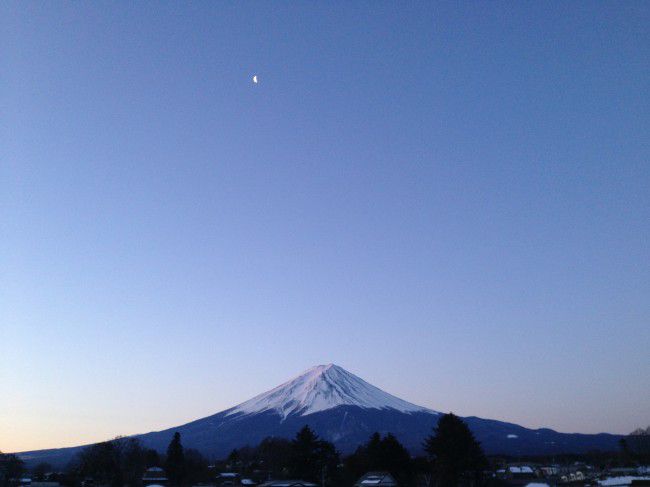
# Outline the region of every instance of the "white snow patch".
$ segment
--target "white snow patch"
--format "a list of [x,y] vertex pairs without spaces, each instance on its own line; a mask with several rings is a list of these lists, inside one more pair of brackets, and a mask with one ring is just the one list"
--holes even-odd
[[633,480],[650,480],[650,477],[630,476],[620,476],[618,477],[611,477],[604,480],[598,481],[598,485],[603,486],[612,486],[610,487],[618,486],[622,486],[631,485]]
[[333,364],[314,366],[297,377],[267,392],[261,394],[231,409],[226,415],[259,413],[266,411],[275,411],[284,418],[291,414],[298,414],[302,416],[344,405],[357,406],[368,409],[393,409],[404,413],[421,412],[437,413],[428,409],[405,401],[383,391],[342,368]]

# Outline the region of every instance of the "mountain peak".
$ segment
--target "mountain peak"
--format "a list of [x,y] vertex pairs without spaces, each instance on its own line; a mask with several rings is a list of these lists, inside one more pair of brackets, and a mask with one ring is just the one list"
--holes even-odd
[[431,411],[398,398],[383,391],[337,365],[331,363],[312,367],[293,379],[271,390],[257,396],[229,410],[227,415],[240,414],[250,414],[271,411],[276,413],[285,418],[290,415],[296,414],[302,416],[344,405],[361,407],[367,409],[391,409],[408,413],[420,411]]
[[308,373],[311,371],[316,371],[321,373],[326,371],[332,368],[336,368],[340,369],[342,368],[332,363],[327,364],[317,365],[307,370],[301,374],[299,375],[303,375]]

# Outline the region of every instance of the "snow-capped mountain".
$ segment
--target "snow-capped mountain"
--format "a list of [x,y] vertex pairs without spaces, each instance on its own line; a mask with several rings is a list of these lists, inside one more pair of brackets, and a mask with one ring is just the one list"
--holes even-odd
[[[421,453],[423,441],[437,424],[440,413],[408,402],[383,391],[337,365],[330,364],[313,367],[291,380],[234,407],[221,412],[180,426],[135,436],[146,446],[164,452],[174,433],[179,431],[185,448],[195,448],[211,458],[222,458],[234,448],[257,444],[268,436],[292,438],[300,428],[307,424],[323,438],[333,442],[341,453],[351,452],[374,432],[394,434],[413,454]],[[592,450],[615,451],[621,435],[600,434],[594,435],[559,433],[549,429],[529,429],[511,423],[465,416],[465,421],[488,453],[499,453],[519,455],[582,452]],[[26,452],[19,454],[30,466],[42,461],[61,467],[78,453],[82,447]]]
[[269,411],[275,412],[284,418],[292,414],[303,416],[342,406],[356,406],[368,409],[391,409],[405,413],[418,412],[434,412],[403,400],[385,392],[342,368],[333,364],[314,366],[291,380],[267,392],[261,394],[233,408],[227,412],[227,416],[238,414],[254,414]]

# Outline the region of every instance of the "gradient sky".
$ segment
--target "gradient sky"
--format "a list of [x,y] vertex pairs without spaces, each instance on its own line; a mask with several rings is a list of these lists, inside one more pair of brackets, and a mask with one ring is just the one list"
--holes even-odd
[[0,450],[7,451],[74,445],[176,425],[222,410],[270,388],[313,365],[334,362],[393,394],[434,409],[568,431],[625,433],[650,423],[650,4],[646,2],[230,2],[7,2],[1,3],[0,286]]

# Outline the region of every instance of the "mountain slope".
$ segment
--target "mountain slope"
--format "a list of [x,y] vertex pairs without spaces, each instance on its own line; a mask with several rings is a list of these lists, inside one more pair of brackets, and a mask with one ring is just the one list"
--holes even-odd
[[[185,448],[196,448],[210,457],[223,457],[234,448],[258,444],[264,437],[272,436],[290,438],[307,423],[322,437],[333,442],[342,453],[351,452],[374,432],[392,433],[413,453],[421,453],[423,440],[437,423],[440,413],[410,403],[385,392],[336,365],[330,364],[313,367],[297,377],[273,389],[228,410],[176,427],[161,431],[137,435],[144,445],[164,452],[174,432],[180,431]],[[473,417],[464,418],[487,452],[517,455],[530,454],[547,454],[596,450],[616,450],[620,436],[607,434],[591,435],[559,433],[549,429],[532,430],[510,423]],[[82,447],[26,452],[19,455],[30,464],[45,461],[60,466],[70,460]]]
[[406,413],[427,411],[427,409],[410,403],[385,392],[334,364],[314,366],[297,377],[269,391],[259,395],[233,408],[228,412],[228,416],[239,414],[254,414],[272,410],[284,418],[292,414],[303,416],[345,405],[354,406],[370,409],[392,409]]

